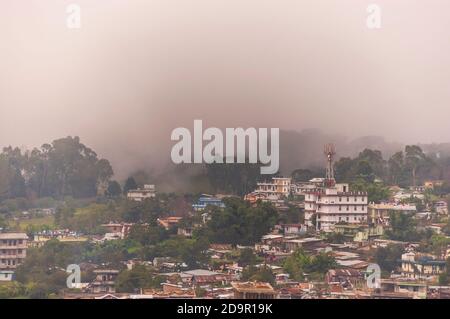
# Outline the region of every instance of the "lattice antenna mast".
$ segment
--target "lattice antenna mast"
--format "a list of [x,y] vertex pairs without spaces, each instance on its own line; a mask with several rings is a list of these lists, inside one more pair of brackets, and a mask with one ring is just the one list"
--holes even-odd
[[334,177],[334,169],[333,165],[334,155],[336,154],[334,145],[332,144],[326,144],[324,147],[324,154],[326,157],[327,162],[326,171],[326,179],[329,184],[334,184],[335,180]]

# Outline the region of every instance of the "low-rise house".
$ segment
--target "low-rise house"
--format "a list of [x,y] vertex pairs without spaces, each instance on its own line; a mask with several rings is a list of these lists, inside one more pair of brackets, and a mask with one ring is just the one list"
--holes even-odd
[[406,247],[411,244],[408,242],[399,241],[386,239],[374,239],[372,243],[372,245],[374,248],[378,248],[380,247],[385,248],[389,245],[400,245],[404,247]]
[[185,226],[187,227],[179,227],[177,230],[177,235],[183,236],[186,237],[192,237],[193,233],[194,227],[189,227]]
[[172,227],[174,227],[178,225],[178,224],[182,219],[182,217],[177,217],[171,216],[173,217],[159,218],[157,220],[158,224],[168,230]]
[[436,212],[437,213],[442,215],[446,215],[448,214],[448,210],[447,203],[446,201],[436,201],[438,202],[434,203],[434,208]]
[[427,292],[427,288],[428,284],[422,281],[399,279],[381,279],[380,284],[381,288],[379,292],[372,292],[372,298],[393,299],[409,299],[426,298]]
[[235,276],[231,274],[221,273],[208,270],[200,269],[185,271],[182,273],[185,275],[190,275],[192,284],[202,286],[202,285],[219,284],[225,284],[231,282],[231,280],[235,279]]
[[123,239],[127,237],[128,236],[133,225],[132,223],[117,223],[111,222],[107,224],[102,224],[101,226],[107,229],[108,233],[106,234],[111,234],[110,237],[118,237],[119,239]]
[[225,206],[225,205],[220,198],[214,197],[210,195],[205,195],[205,194],[199,198],[197,202],[198,203],[193,204],[192,206],[195,211],[202,211],[208,206],[214,206],[222,208],[226,207]]
[[61,242],[65,242],[69,243],[74,242],[84,242],[89,240],[89,238],[77,232],[66,229],[60,229],[56,230],[49,230],[38,232],[33,235],[33,240],[28,242],[28,247],[37,247],[37,248],[41,247],[48,241],[52,239],[56,239]]
[[91,282],[88,288],[90,292],[95,294],[102,293],[110,293],[115,294],[115,281],[119,272],[118,270],[110,269],[97,269],[93,271],[96,276],[93,282]]
[[399,204],[387,203],[373,204],[373,203],[368,205],[368,218],[370,223],[375,224],[379,224],[388,225],[391,212],[392,213],[396,213],[415,214],[417,211],[416,206],[412,204]]
[[409,252],[402,255],[401,262],[401,272],[402,276],[407,278],[428,280],[435,279],[439,275],[445,272],[446,268],[446,260],[437,260],[430,256],[425,255],[421,255],[413,252]]
[[306,250],[312,250],[316,248],[321,244],[323,243],[323,239],[311,237],[308,238],[294,239],[285,240],[284,243],[286,251],[294,251],[300,248],[302,248]]
[[269,283],[257,282],[232,282],[231,284],[233,288],[234,294],[234,299],[277,299],[277,293],[274,289]]
[[306,233],[307,229],[306,225],[297,223],[298,224],[285,224],[281,225],[283,230],[284,235],[302,235]]
[[424,182],[424,188],[427,189],[434,189],[435,187],[439,187],[443,185],[444,183],[444,181],[442,180],[428,180]]
[[191,287],[185,287],[182,285],[167,283],[162,283],[162,290],[148,289],[144,289],[142,295],[131,295],[129,299],[192,299],[196,297],[195,290]]
[[365,284],[364,274],[360,271],[352,269],[330,269],[325,276],[325,280],[327,284],[333,284],[337,283],[344,288],[350,289],[363,287]]
[[140,188],[128,191],[127,195],[127,199],[139,202],[143,201],[147,199],[153,198],[156,196],[156,192],[155,185],[151,185],[147,184],[142,188]]

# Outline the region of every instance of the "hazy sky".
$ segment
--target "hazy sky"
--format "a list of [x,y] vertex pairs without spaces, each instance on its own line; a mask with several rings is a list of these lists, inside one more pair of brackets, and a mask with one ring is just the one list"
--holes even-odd
[[[364,135],[383,135],[390,141],[413,142],[450,142],[450,2],[446,0],[386,0],[382,1],[338,0],[83,0],[74,1],[54,0],[1,0],[0,5],[0,146],[11,145],[33,147],[60,137],[77,135],[101,155],[112,159],[115,168],[123,169],[170,157],[162,146],[170,143],[170,131],[177,126],[192,127],[194,118],[203,119],[207,126],[235,126],[274,127],[298,130],[314,127],[352,137]],[[82,8],[82,29],[76,30],[66,28],[66,5],[77,2]],[[373,1],[382,7],[382,27],[378,31],[366,28],[366,8]]]

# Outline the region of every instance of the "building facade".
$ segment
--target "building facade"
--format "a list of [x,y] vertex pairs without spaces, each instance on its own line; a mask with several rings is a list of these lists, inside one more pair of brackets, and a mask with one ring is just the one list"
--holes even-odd
[[24,233],[0,233],[0,276],[2,281],[7,281],[12,280],[13,272],[15,268],[22,264],[26,256],[28,236]]
[[273,177],[271,182],[269,182],[257,183],[257,186],[256,193],[265,194],[268,196],[286,197],[290,195],[291,189],[291,178],[281,177]]
[[[350,191],[348,184],[334,184],[330,183],[322,187],[304,191],[305,201],[305,221],[307,225],[311,227],[315,226],[316,230],[327,231],[332,231],[334,225],[338,223],[355,224],[367,223],[367,210],[368,200],[366,192]],[[315,216],[315,225],[314,223]]]
[[156,192],[155,185],[144,185],[144,187],[142,188],[128,191],[127,195],[127,199],[139,202],[150,198],[154,198],[156,196]]

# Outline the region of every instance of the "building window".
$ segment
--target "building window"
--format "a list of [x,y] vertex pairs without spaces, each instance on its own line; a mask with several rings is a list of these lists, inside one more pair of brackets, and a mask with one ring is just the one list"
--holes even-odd
[[341,211],[341,206],[339,204],[339,211]]
[[340,198],[339,196],[339,202],[343,201],[342,200],[341,196]]
[[349,206],[347,204],[346,210],[349,211]]
[[347,202],[349,202],[349,197],[347,197]]
[[357,206],[355,204],[354,208],[355,212],[357,210]]

